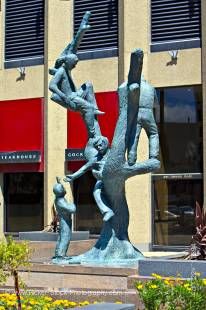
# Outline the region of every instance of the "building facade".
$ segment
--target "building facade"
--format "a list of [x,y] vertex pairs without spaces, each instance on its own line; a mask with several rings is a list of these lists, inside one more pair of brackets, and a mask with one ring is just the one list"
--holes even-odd
[[[160,135],[160,147],[161,169],[154,174],[143,175],[134,177],[127,181],[127,196],[130,213],[130,221],[129,232],[131,241],[141,249],[179,248],[189,244],[194,230],[194,216],[195,200],[202,204],[205,190],[204,178],[205,152],[203,143],[205,135],[205,87],[206,83],[205,66],[205,30],[204,1],[172,0],[101,0],[44,0],[2,0],[0,16],[1,47],[0,52],[0,93],[1,137],[0,142],[1,232],[16,232],[24,230],[40,230],[50,223],[53,200],[52,189],[56,176],[63,177],[66,173],[74,171],[83,164],[81,154],[87,138],[85,128],[80,116],[61,107],[51,101],[48,86],[51,77],[48,72],[61,52],[77,30],[85,11],[91,10],[91,29],[86,33],[78,52],[79,62],[73,73],[74,81],[78,87],[86,81],[93,83],[98,105],[106,114],[99,117],[102,133],[107,136],[111,142],[118,113],[117,87],[127,78],[131,51],[138,47],[144,50],[143,75],[157,90],[159,102],[153,108]],[[72,188],[66,184],[69,199],[73,199],[77,205],[77,213],[72,224],[75,230],[90,230],[90,234],[98,234],[101,228],[102,220],[91,195],[94,182],[92,174],[88,173],[73,183]],[[146,134],[142,131],[139,142],[138,161],[148,158],[148,142]]]

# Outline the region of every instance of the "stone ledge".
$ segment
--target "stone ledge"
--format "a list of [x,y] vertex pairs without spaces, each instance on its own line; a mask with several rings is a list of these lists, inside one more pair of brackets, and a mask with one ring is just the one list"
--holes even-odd
[[[52,273],[50,274],[56,273],[61,274],[59,273],[68,274],[73,274],[98,275],[103,276],[101,275],[113,276],[126,277],[130,275],[134,275],[137,274],[137,268],[133,267],[106,267],[94,266],[72,265],[58,265],[46,263],[33,263],[31,267],[29,268],[30,274],[31,272],[44,273]],[[25,271],[25,269],[20,267],[19,271]]]
[[[90,305],[83,307],[77,307],[73,309],[75,310],[79,310],[83,309],[92,310],[135,310],[135,305],[133,304],[123,304],[107,303],[103,303],[101,304],[96,304]],[[66,308],[65,310],[67,310]]]
[[[41,231],[32,231],[30,232],[19,232],[19,240],[23,240],[38,241],[57,241],[58,235],[58,233]],[[73,231],[72,234],[71,240],[73,241],[82,240],[88,240],[89,238],[89,231]]]
[[144,276],[149,277],[153,273],[155,273],[166,277],[169,276],[174,276],[172,277],[180,276],[183,278],[190,278],[196,272],[198,272],[202,275],[200,276],[206,278],[206,261],[183,260],[178,260],[150,259],[146,259],[144,260],[140,260],[138,264],[139,264],[138,272],[139,276]]

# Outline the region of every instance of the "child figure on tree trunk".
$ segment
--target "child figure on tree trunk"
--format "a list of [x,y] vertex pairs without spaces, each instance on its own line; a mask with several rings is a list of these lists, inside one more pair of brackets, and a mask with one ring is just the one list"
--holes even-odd
[[93,191],[93,195],[98,207],[100,211],[103,215],[103,221],[109,221],[114,215],[114,213],[108,205],[104,193],[103,182],[101,181],[103,168],[108,155],[109,150],[108,149],[109,143],[107,138],[103,136],[98,136],[95,138],[90,138],[85,148],[84,154],[87,161],[88,162],[72,175],[67,175],[64,181],[66,182],[70,182],[78,178],[89,170],[91,170],[94,176],[97,180]]
[[89,137],[95,137],[99,132],[99,127],[98,123],[96,119],[96,115],[100,114],[104,114],[104,112],[99,111],[97,105],[92,84],[88,82],[83,84],[80,89],[77,90],[72,78],[71,72],[76,66],[78,62],[78,58],[76,54],[77,49],[86,30],[90,28],[88,21],[90,16],[90,12],[86,12],[84,16],[78,31],[75,37],[71,43],[67,46],[56,61],[54,68],[50,69],[49,72],[53,77],[49,84],[49,88],[52,93],[51,99],[62,106],[73,111],[80,112],[84,120],[87,127]]

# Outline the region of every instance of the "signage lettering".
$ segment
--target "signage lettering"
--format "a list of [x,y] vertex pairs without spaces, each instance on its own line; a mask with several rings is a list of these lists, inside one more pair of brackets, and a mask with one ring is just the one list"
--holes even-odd
[[84,149],[66,149],[65,152],[65,161],[81,161],[85,160],[84,153]]
[[26,163],[28,162],[32,163],[39,162],[41,161],[41,152],[39,151],[16,151],[12,152],[0,152],[0,163]]

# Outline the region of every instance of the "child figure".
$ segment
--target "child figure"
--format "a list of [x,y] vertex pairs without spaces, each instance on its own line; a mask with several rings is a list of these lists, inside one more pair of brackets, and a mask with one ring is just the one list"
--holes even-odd
[[71,175],[67,175],[64,181],[66,182],[70,182],[78,178],[89,170],[91,170],[94,176],[97,180],[93,191],[93,195],[98,207],[100,211],[103,215],[103,221],[108,221],[114,216],[114,212],[109,207],[104,195],[104,191],[102,179],[102,173],[106,159],[108,155],[109,150],[108,149],[109,143],[107,138],[103,136],[97,136],[97,137],[89,139],[87,144],[85,148],[84,154],[87,161],[88,162],[77,171]]
[[64,196],[66,195],[66,191],[64,187],[61,183],[59,178],[57,176],[57,183],[53,186],[53,191],[55,195],[55,201],[54,201],[57,213],[58,213],[59,219],[59,233],[55,251],[55,257],[53,258],[65,258],[69,245],[71,238],[72,225],[71,214],[76,212],[76,208],[75,204],[71,203],[68,202]]

